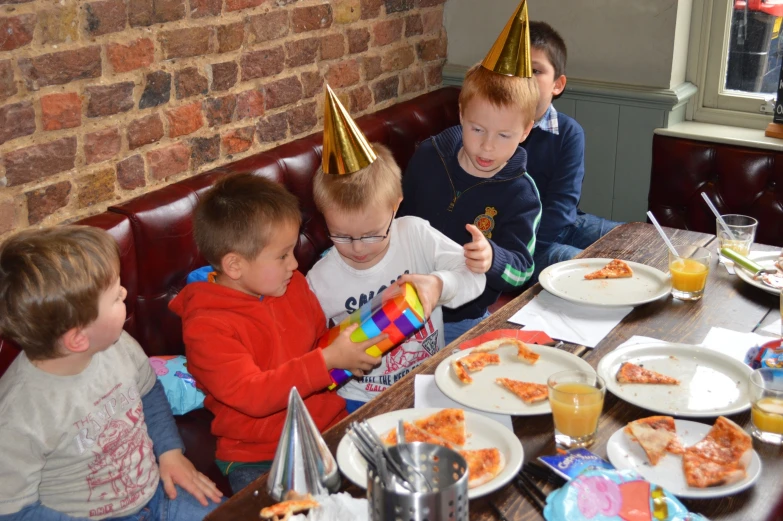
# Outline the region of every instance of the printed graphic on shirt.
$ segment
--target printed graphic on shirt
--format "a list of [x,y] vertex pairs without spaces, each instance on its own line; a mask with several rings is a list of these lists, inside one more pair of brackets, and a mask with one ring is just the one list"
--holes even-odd
[[398,275],[396,279],[390,281],[389,285],[381,285],[377,291],[370,291],[367,293],[361,293],[358,299],[352,296],[345,300],[345,308],[346,314],[332,319],[330,326],[334,326],[344,319],[349,314],[355,311],[372,300],[377,295],[381,293],[390,286],[395,284],[403,274],[409,274],[410,270],[405,270],[402,274]]
[[485,213],[476,217],[473,224],[484,234],[487,239],[492,238],[492,231],[495,226],[495,222],[494,218],[498,213],[494,207],[489,206],[485,208]]

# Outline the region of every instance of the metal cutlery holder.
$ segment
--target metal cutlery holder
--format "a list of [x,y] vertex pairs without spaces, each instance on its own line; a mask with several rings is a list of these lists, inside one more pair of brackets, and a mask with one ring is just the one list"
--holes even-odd
[[[400,451],[408,451],[402,459],[415,465],[420,474],[416,474],[412,469],[406,468],[408,481],[417,489],[425,492],[411,492],[398,486],[394,491],[386,487],[384,481],[372,467],[368,466],[368,484],[369,520],[374,521],[465,521],[469,520],[468,499],[468,470],[466,460],[458,453],[448,448],[428,443],[416,442],[389,447],[388,451],[396,458],[400,456]],[[421,477],[430,482],[434,490],[428,493]]]

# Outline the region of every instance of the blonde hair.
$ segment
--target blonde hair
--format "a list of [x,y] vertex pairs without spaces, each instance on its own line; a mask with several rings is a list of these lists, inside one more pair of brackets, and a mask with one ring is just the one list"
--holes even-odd
[[484,68],[481,64],[477,64],[467,71],[459,97],[460,111],[464,111],[469,102],[477,97],[481,97],[496,107],[501,108],[509,108],[521,111],[526,122],[533,121],[539,96],[538,86],[535,78],[522,78],[514,76],[507,76],[493,72]]
[[86,327],[98,318],[100,297],[119,277],[119,249],[116,241],[105,231],[94,227],[70,225],[38,230],[25,230],[7,239],[0,247],[0,332],[18,344],[31,360],[43,360],[60,357],[56,344],[69,329]]
[[323,214],[325,209],[336,209],[343,212],[352,212],[364,210],[369,207],[394,207],[402,197],[401,170],[389,149],[380,143],[373,143],[372,146],[377,156],[375,161],[363,169],[351,174],[339,175],[325,174],[320,167],[314,176],[313,189],[314,201],[319,211]]

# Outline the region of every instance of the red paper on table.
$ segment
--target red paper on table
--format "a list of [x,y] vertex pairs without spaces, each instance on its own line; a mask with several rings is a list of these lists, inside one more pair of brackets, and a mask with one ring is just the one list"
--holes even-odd
[[513,329],[502,329],[485,333],[460,344],[459,348],[463,350],[477,346],[485,342],[501,338],[515,338],[525,343],[541,345],[553,344],[555,341],[544,332],[540,331]]

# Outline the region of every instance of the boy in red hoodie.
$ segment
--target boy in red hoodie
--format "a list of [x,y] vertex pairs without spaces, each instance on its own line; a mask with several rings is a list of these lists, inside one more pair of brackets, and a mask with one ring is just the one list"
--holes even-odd
[[194,237],[200,252],[214,269],[208,281],[188,284],[170,304],[170,309],[181,317],[189,370],[206,395],[205,406],[213,413],[212,432],[217,438],[216,458],[219,466],[227,476],[235,494],[269,469],[282,431],[290,388],[296,386],[318,428],[323,431],[347,415],[344,400],[326,389],[331,382],[329,372],[333,367],[353,371],[369,371],[380,359],[366,355],[365,350],[381,340],[383,336],[360,343],[352,343],[348,337],[355,327],[347,328],[330,347],[315,349],[316,340],[326,331],[325,317],[317,300],[297,266],[293,251],[298,240],[301,216],[296,198],[277,183],[251,174],[238,174],[222,179],[200,201],[194,215]]

